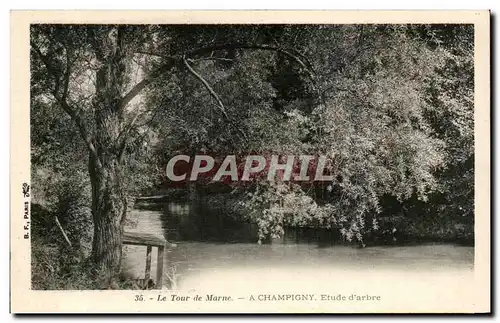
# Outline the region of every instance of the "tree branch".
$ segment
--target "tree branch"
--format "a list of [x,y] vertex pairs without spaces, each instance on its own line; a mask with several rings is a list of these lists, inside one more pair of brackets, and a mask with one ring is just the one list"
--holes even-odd
[[124,156],[124,152],[126,148],[129,133],[133,128],[138,118],[146,112],[141,112],[143,113],[137,113],[131,121],[119,135],[117,139],[120,142],[118,150],[118,160],[121,165]]
[[196,78],[200,80],[205,87],[213,98],[215,99],[218,104],[220,110],[226,120],[229,120],[229,116],[228,116],[224,106],[220,98],[217,94],[205,79],[192,68],[189,64],[184,54],[183,59],[184,64],[191,74],[193,74]]
[[133,53],[147,55],[151,56],[155,56],[173,60],[178,58],[178,55],[177,57],[166,55],[160,52],[152,51],[137,50]]
[[69,239],[65,231],[59,221],[57,216],[55,216],[55,221],[57,225],[64,237],[69,246],[72,247],[71,241]]
[[85,122],[84,121],[76,110],[71,107],[67,102],[62,100],[53,94],[56,99],[63,109],[71,118],[74,121],[78,128],[81,136],[84,141],[87,145],[87,147],[96,159],[96,163],[99,169],[102,165],[98,157],[97,151],[93,143],[90,135],[86,128]]
[[292,59],[305,69],[313,81],[315,79],[313,70],[311,62],[304,63],[305,56],[301,54],[295,49],[284,49],[280,46],[264,44],[235,43],[227,43],[225,44],[221,44],[200,48],[189,52],[185,55],[190,57],[202,54],[216,50],[233,49],[266,50],[280,52]]
[[118,109],[121,110],[136,96],[148,85],[153,81],[149,78],[145,78],[135,85],[121,100],[119,104]]
[[[188,52],[189,56],[194,56],[217,50],[232,49],[266,50],[279,52],[292,59],[300,65],[307,73],[312,82],[312,86],[317,93],[320,100],[319,91],[315,84],[316,80],[312,65],[309,61],[304,62],[300,57],[306,57],[294,49],[286,50],[278,46],[263,44],[230,43],[232,44],[222,44],[204,47]],[[185,53],[182,58],[184,64],[191,74],[192,74],[201,81],[210,94],[216,101],[225,119],[231,121],[220,98],[206,80],[190,66]],[[243,138],[246,138],[246,134],[238,127],[235,128],[242,134]],[[194,62],[194,59],[190,60]]]
[[312,65],[305,55],[301,54],[298,50],[294,49],[284,49],[280,46],[276,45],[260,44],[238,43],[230,43],[228,44],[221,44],[197,49],[189,52],[189,56],[193,56],[202,54],[216,50],[233,49],[265,50],[278,52],[288,57],[297,63],[302,67],[311,81],[311,85],[313,89],[316,93],[317,98],[321,101],[321,96],[317,84],[315,72]]
[[[266,50],[280,52],[291,58],[307,71],[310,77],[314,80],[315,78],[315,73],[312,64],[305,55],[301,54],[297,49],[285,49],[280,46],[275,45],[244,43],[226,43],[224,44],[219,44],[203,47],[190,51],[186,52],[183,56],[191,58],[194,56],[203,54],[210,53],[216,50],[239,49],[262,50]],[[137,51],[136,53],[160,57],[175,60],[177,57],[168,56],[159,52],[149,51]],[[207,60],[212,58],[203,58]]]
[[[236,43],[228,43],[226,44],[212,45],[196,49],[185,53],[181,58],[182,62],[186,67],[190,73],[194,75],[204,86],[217,103],[220,110],[226,120],[231,121],[220,98],[207,81],[189,65],[189,61],[204,60],[228,60],[223,58],[206,58],[194,59],[190,57],[221,50],[234,49],[267,50],[279,52],[292,59],[302,67],[307,73],[312,82],[313,87],[318,91],[315,85],[315,74],[311,64],[304,55],[295,49],[284,50],[281,46],[262,44]],[[158,79],[158,77],[177,64],[178,58],[165,55],[159,52],[149,51],[138,51],[135,53],[161,57],[169,60],[152,75],[145,78],[134,86],[123,98],[119,104],[119,109],[122,109],[146,87]],[[246,138],[246,135],[237,127],[238,131]],[[120,152],[121,155],[124,149],[124,145]],[[126,137],[123,141],[126,142]]]
[[137,128],[139,128],[147,125],[153,121],[158,114],[160,110],[160,109],[156,108],[158,109],[155,109],[147,112],[153,112],[153,115],[145,122],[141,124],[137,125]]
[[[103,166],[102,165],[98,157],[98,155],[94,145],[93,145],[90,134],[87,129],[84,121],[80,114],[77,110],[72,108],[68,103],[66,99],[67,93],[61,97],[58,92],[60,85],[60,77],[55,71],[49,59],[43,54],[38,46],[31,41],[31,46],[35,51],[47,69],[48,72],[54,77],[55,87],[51,92],[51,93],[61,107],[70,117],[76,125],[82,138],[86,144],[88,149],[96,159],[96,164],[99,168]],[[67,83],[69,83],[69,67],[68,65],[64,81],[65,85],[65,91],[67,91]]]
[[157,80],[159,77],[172,68],[176,64],[175,60],[171,59],[161,67],[152,74],[146,77],[138,83],[126,94],[124,96],[121,100],[118,106],[118,110],[124,109],[127,105],[131,101],[146,87]]
[[223,103],[219,96],[217,94],[206,80],[199,74],[189,65],[188,61],[184,54],[183,59],[184,64],[191,74],[192,74],[201,81],[212,97],[214,98],[218,105],[219,109],[223,115],[223,116],[227,122],[228,121],[242,136],[245,141],[247,138],[246,134],[239,127],[235,126],[231,119],[227,113]]
[[71,71],[70,56],[68,52],[68,50],[66,47],[66,70],[64,78],[64,85],[62,99],[65,102],[68,94],[69,88],[70,75]]
[[194,59],[186,59],[190,62],[207,61],[207,60],[216,61],[220,61],[231,62],[235,61],[233,59],[218,57],[202,57],[204,58]]

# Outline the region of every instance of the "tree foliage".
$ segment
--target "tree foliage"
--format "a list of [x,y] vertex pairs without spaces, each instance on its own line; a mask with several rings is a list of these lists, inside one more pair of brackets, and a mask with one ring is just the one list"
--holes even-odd
[[430,205],[442,208],[428,208],[426,212],[459,212],[472,213],[473,145],[473,31],[470,26],[376,25],[222,25],[198,26],[150,25],[146,26],[36,25],[31,30],[32,64],[31,97],[33,161],[36,168],[46,167],[56,172],[73,165],[88,168],[92,186],[94,222],[106,216],[102,203],[117,206],[124,195],[137,195],[143,189],[162,182],[165,162],[173,155],[203,153],[219,155],[260,153],[286,155],[326,155],[331,161],[329,172],[335,174],[333,182],[302,185],[287,182],[254,180],[251,185],[235,187],[232,194],[238,198],[237,213],[257,223],[260,230],[259,239],[282,234],[285,225],[338,228],[346,239],[362,241],[365,234],[379,228],[378,215],[383,212],[389,196],[400,206],[411,203],[423,210]]
[[[285,183],[255,183],[253,187],[245,187],[240,203],[261,227],[261,237],[282,233],[284,225],[309,225],[339,228],[347,239],[362,240],[364,233],[378,227],[377,216],[383,209],[386,196],[395,196],[400,206],[405,201],[426,206],[431,198],[436,205],[436,193],[445,190],[450,204],[460,202],[451,196],[464,190],[455,190],[449,185],[457,185],[456,156],[453,152],[468,156],[467,149],[473,147],[472,115],[470,74],[457,70],[457,64],[470,67],[473,40],[464,36],[471,31],[466,28],[452,40],[446,32],[463,28],[456,26],[370,26],[287,26],[266,31],[267,38],[285,47],[290,46],[304,57],[304,67],[278,52],[240,50],[232,54],[230,64],[222,65],[217,59],[200,61],[197,67],[222,99],[237,128],[248,136],[243,137],[214,110],[207,108],[215,104],[203,85],[190,75],[178,93],[179,109],[168,109],[168,120],[160,129],[161,136],[158,151],[165,159],[190,147],[190,152],[208,152],[221,155],[243,151],[285,154],[322,154],[331,157],[335,180],[321,187],[302,187]],[[160,86],[150,91],[149,100],[168,106],[170,101]],[[213,52],[214,58],[227,59],[226,52]],[[282,207],[294,209],[293,213],[283,217]],[[472,165],[463,165],[470,176]],[[445,184],[446,171],[450,182]],[[462,182],[470,183],[471,177]]]

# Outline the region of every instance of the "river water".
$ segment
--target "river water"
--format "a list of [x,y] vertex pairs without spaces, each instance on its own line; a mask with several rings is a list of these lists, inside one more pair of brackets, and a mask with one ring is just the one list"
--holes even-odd
[[[413,288],[424,289],[431,293],[443,284],[460,288],[462,283],[470,282],[473,275],[474,259],[474,248],[447,244],[429,244],[413,246],[380,246],[361,249],[344,245],[325,245],[314,241],[299,239],[270,244],[257,244],[254,237],[254,227],[249,224],[238,224],[225,219],[200,223],[200,217],[187,205],[168,203],[154,209],[135,209],[130,215],[131,224],[127,226],[126,231],[146,232],[165,237],[178,245],[166,252],[163,289],[180,290],[191,292],[240,290],[272,291],[277,289],[293,291],[300,285],[303,293],[305,287],[315,291],[319,289],[361,293],[366,287],[367,281],[380,287],[393,285],[395,281],[405,282],[401,292],[407,292]],[[146,246],[125,246],[124,270],[133,277],[144,278]],[[152,264],[152,278],[156,269],[156,249],[153,249]]]

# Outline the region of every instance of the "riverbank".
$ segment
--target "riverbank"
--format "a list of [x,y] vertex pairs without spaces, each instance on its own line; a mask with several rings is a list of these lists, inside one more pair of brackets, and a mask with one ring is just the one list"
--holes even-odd
[[[123,271],[110,285],[102,274],[94,267],[89,258],[91,247],[92,227],[89,223],[90,219],[90,212],[87,207],[75,207],[73,211],[62,215],[40,204],[31,203],[31,289],[36,290],[90,290],[113,289],[142,289],[133,276]],[[70,245],[55,222],[56,215],[59,219],[71,243]]]
[[[153,196],[137,199],[135,207],[142,210],[162,211],[166,217],[173,217],[177,219],[172,221],[168,230],[175,231],[169,238],[176,240],[179,235],[188,240],[208,240],[228,242],[258,242],[256,224],[250,220],[238,206],[238,199],[226,193],[211,194],[204,196],[198,196],[199,200],[194,201],[187,191],[177,189],[158,192]],[[393,214],[387,211],[377,217],[377,228],[369,227],[364,234],[363,239],[365,247],[384,245],[415,245],[429,243],[445,243],[469,246],[474,246],[474,222],[468,217],[455,216],[451,217],[438,214],[411,212],[401,216],[401,212]],[[287,241],[294,242],[316,242],[320,245],[334,245],[343,244],[359,246],[357,241],[348,242],[340,235],[339,228],[333,227],[328,229],[306,224],[302,226],[285,226],[283,235],[279,238],[263,240],[264,243],[283,243]],[[183,210],[183,216],[176,215],[179,211],[172,210],[172,206]],[[171,210],[164,209],[168,204]]]
[[[315,284],[320,283],[315,279],[328,272],[340,274],[335,277],[335,281],[344,280],[346,275],[362,277],[368,273],[380,273],[407,274],[434,273],[440,275],[470,275],[474,266],[474,248],[447,244],[425,244],[410,246],[377,246],[361,249],[341,245],[331,246],[320,246],[316,244],[304,243],[269,244],[259,245],[255,243],[227,243],[208,241],[178,241],[176,248],[168,251],[164,267],[169,277],[163,288],[185,290],[209,291],[219,285],[230,289],[230,285],[263,290],[272,286],[278,288],[279,282],[289,281],[299,284],[301,280],[307,279],[305,272],[313,273]],[[144,258],[145,250],[138,247],[129,250],[126,255],[126,262],[129,270],[138,276],[144,273]],[[146,223],[154,224],[161,216],[153,211],[137,215]],[[261,280],[254,280],[250,285],[247,280],[260,275]],[[157,259],[153,252],[153,269]],[[271,272],[274,280],[268,279]]]
[[[268,244],[257,245],[255,232],[248,223],[239,223],[223,222],[220,227],[215,221],[207,225],[211,216],[220,221],[216,213],[205,212],[203,221],[189,205],[176,203],[161,204],[155,209],[147,209],[135,208],[130,215],[130,221],[136,224],[127,229],[166,237],[177,244],[176,248],[167,250],[164,266],[166,279],[163,287],[169,289],[191,289],[208,284],[223,283],[225,277],[231,277],[243,270],[248,270],[244,277],[249,277],[259,271],[269,271],[278,272],[285,269],[284,275],[290,275],[291,282],[297,279],[295,271],[316,269],[360,273],[364,271],[393,271],[397,273],[425,271],[461,272],[473,270],[474,262],[474,248],[450,243],[420,242],[407,242],[395,241],[391,244],[379,245],[372,245],[360,250],[356,245],[332,242],[328,235],[321,237],[317,230],[310,230],[317,234],[288,230],[283,239],[275,240]],[[127,246],[124,262],[124,269],[132,276],[138,278],[144,275],[144,263],[145,247]],[[225,232],[222,228],[238,230],[239,236]],[[156,268],[156,253],[153,251],[152,268]]]

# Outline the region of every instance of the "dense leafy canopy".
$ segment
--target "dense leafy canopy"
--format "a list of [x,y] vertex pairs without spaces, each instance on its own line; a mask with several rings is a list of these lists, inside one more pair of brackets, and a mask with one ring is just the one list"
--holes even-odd
[[[32,159],[34,167],[65,175],[64,169],[79,164],[84,172],[89,148],[106,151],[105,156],[121,150],[129,195],[138,195],[142,189],[164,182],[164,167],[169,158],[177,154],[211,153],[220,156],[231,154],[325,155],[330,158],[334,180],[329,183],[302,185],[288,182],[257,180],[250,185],[233,187],[229,198],[239,201],[233,205],[234,213],[259,224],[259,240],[282,234],[284,226],[309,226],[339,229],[346,239],[362,241],[365,234],[378,229],[378,214],[409,204],[417,212],[473,215],[473,30],[471,26],[373,25],[181,26],[119,26],[118,36],[112,32],[117,26],[43,26],[32,27]],[[118,78],[100,78],[98,62],[114,45],[124,49],[116,57]],[[108,106],[116,106],[120,113],[112,132],[101,135],[97,116]],[[389,208],[386,201],[394,197]]]

